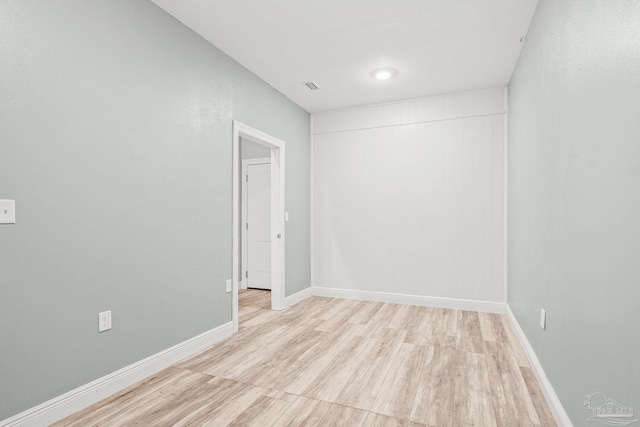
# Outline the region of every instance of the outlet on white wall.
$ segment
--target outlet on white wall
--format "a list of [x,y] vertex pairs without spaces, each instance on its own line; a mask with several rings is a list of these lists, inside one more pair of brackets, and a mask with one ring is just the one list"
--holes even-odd
[[546,330],[546,310],[543,308],[541,308],[540,317],[540,327],[544,330]]
[[112,327],[112,315],[110,309],[109,311],[101,312],[98,314],[99,324],[99,332],[109,331]]
[[232,279],[227,279],[226,282],[226,292],[228,293],[232,291]]

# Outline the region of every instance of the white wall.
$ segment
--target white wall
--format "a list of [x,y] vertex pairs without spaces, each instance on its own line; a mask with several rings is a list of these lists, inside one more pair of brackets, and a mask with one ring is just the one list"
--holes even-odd
[[241,138],[241,142],[240,147],[241,157],[243,160],[248,159],[265,158],[269,158],[271,154],[270,148],[259,144],[252,141]]
[[504,244],[505,212],[505,89],[489,90],[419,99],[405,102],[313,114],[313,170],[312,279],[314,287],[430,297],[455,306],[449,299],[505,303]]

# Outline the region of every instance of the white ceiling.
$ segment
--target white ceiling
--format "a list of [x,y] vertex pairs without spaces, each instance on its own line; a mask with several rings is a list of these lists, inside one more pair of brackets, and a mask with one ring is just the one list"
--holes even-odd
[[[520,39],[525,35],[538,0],[316,0],[151,0],[309,112],[315,112],[476,89],[508,85],[522,45]],[[371,71],[383,67],[393,67],[399,74],[389,81],[378,81],[372,78]],[[302,82],[314,80],[321,90],[310,91]]]

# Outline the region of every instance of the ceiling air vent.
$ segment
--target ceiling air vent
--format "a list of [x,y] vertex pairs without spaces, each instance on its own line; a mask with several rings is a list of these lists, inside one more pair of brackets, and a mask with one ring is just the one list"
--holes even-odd
[[319,89],[318,85],[314,82],[313,81],[309,81],[304,83],[308,88],[310,90],[319,90]]

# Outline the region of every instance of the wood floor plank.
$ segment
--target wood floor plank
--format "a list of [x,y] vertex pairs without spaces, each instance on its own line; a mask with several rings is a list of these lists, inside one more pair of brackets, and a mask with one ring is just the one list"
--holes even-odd
[[506,334],[511,347],[512,352],[519,366],[524,367],[530,367],[529,362],[527,357],[509,319],[506,315],[500,315],[502,322],[503,327]]
[[471,352],[458,351],[456,364],[457,368],[455,388],[455,411],[454,425],[467,426],[496,427],[496,420],[492,403],[492,394],[486,366],[485,355]]
[[516,360],[508,343],[485,341],[486,361],[492,390],[494,394],[493,403],[497,426],[511,426],[515,425],[526,426],[540,426],[540,421],[530,396]]
[[509,342],[509,336],[506,331],[503,323],[503,319],[509,319],[504,315],[492,313],[486,315],[490,320],[491,324],[493,325],[493,329],[495,337],[495,341],[497,341],[505,343]]
[[496,333],[492,319],[490,313],[478,313],[479,320],[480,324],[480,329],[483,341],[496,341]]
[[531,368],[521,367],[520,370],[522,374],[540,421],[541,426],[546,427],[557,427],[556,423],[533,371]]
[[450,310],[442,309],[443,316],[443,320],[442,325],[443,326],[442,333],[445,335],[454,336],[454,337],[458,335],[458,324],[459,326],[458,317],[458,310]]
[[294,394],[288,393],[280,390],[272,389],[270,391],[266,393],[266,397],[267,396],[287,401],[292,403],[296,401],[297,400],[299,396]]
[[278,378],[272,383],[272,387],[281,389],[291,393],[302,395],[304,391],[315,381],[351,342],[357,334],[362,329],[362,325],[357,325],[345,323],[340,326],[341,333],[337,334],[326,334],[324,338],[298,358],[291,361],[283,375]]
[[363,426],[367,416],[368,416],[368,412],[363,410],[341,405],[326,402],[322,402],[321,405],[327,406],[329,410],[323,411],[324,414],[317,425],[324,427],[340,427],[344,426],[355,427],[359,427]]
[[363,426],[368,413],[367,411],[357,409],[324,401],[320,401],[304,397],[299,397],[277,421],[273,425],[274,427],[297,426],[315,427],[336,426],[341,426],[358,427]]
[[155,391],[182,376],[188,375],[190,371],[179,369],[174,367],[170,367],[155,375],[135,384],[105,400],[96,403],[77,413],[63,419],[52,425],[55,427],[81,427],[87,424],[87,418],[90,417],[93,423],[98,423],[113,416],[117,413],[128,408],[144,399]]
[[321,297],[311,297],[292,307],[286,311],[290,311],[300,317],[303,317],[322,320],[321,317],[332,305],[336,299]]
[[250,406],[231,422],[228,426],[239,427],[269,427],[276,423],[283,414],[293,403],[283,400],[277,399],[266,396],[261,396]]
[[168,383],[134,404],[123,408],[99,421],[85,421],[85,425],[107,426],[130,425],[143,425],[146,419],[153,418],[154,411],[159,411],[163,407],[169,405],[174,401],[176,396],[182,392],[191,388],[199,386],[208,380],[208,376],[202,374],[197,372],[189,372],[188,374]]
[[364,424],[368,427],[427,427],[423,424],[407,420],[400,419],[380,414],[372,412],[370,412],[367,417]]
[[364,326],[353,322],[347,322],[351,317],[357,314],[361,306],[360,301],[350,300],[342,300],[338,305],[337,302],[335,308],[328,310],[321,318],[324,320],[316,329],[321,331],[333,333],[344,324],[354,324],[360,326]]
[[409,329],[405,326],[409,323],[412,313],[412,306],[400,304],[393,308],[393,316],[390,317],[389,322],[386,326],[387,328],[405,330]]
[[255,338],[252,343],[262,350],[257,352],[247,346],[229,347],[223,350],[227,351],[213,351],[211,360],[207,361],[200,369],[204,372],[210,375],[236,379],[248,370],[260,367],[272,360],[269,356],[277,351],[278,345],[277,337],[289,335],[289,330],[282,327],[276,327]]
[[429,307],[414,307],[414,310],[412,322],[407,328],[407,334],[405,338],[405,342],[418,345],[428,345],[435,342],[437,333],[441,330],[443,317],[438,315],[440,312],[436,309]]
[[250,307],[246,307],[246,313],[244,309],[241,316],[239,316],[239,327],[243,329],[250,328],[250,327],[268,322],[275,317],[273,311],[269,309],[261,309]]
[[369,410],[376,399],[388,372],[391,367],[396,355],[404,341],[407,332],[389,329],[385,329],[381,337],[377,339],[374,345],[356,368],[352,376],[334,402],[362,409]]
[[447,336],[443,341],[428,347],[425,353],[425,363],[414,401],[410,419],[419,423],[431,426],[448,426],[453,425],[455,406],[455,391],[457,363],[456,337]]
[[305,396],[319,400],[334,401],[347,384],[359,366],[375,344],[376,340],[364,337],[355,336],[352,340],[320,374],[309,386],[302,394]]
[[[326,337],[320,335],[308,346],[302,346],[292,349],[292,351],[286,355],[270,361],[262,366],[257,366],[252,370],[247,370],[242,377],[247,380],[265,387],[280,389],[286,392],[299,395],[304,388],[319,375],[317,371],[323,369],[320,365],[313,371],[310,370],[313,364],[313,354],[317,354],[326,342]],[[327,361],[321,364],[323,366],[331,362]],[[300,355],[297,359],[294,355],[296,354]]]
[[240,293],[240,329],[238,333],[125,390],[56,423],[54,427],[156,425],[197,426],[255,425],[260,426],[418,426],[438,427],[461,426],[556,426],[553,417],[508,318],[502,315],[374,302],[312,297],[283,311],[270,311],[270,291],[245,290]]
[[[286,339],[276,340],[269,344],[262,345],[260,352],[252,352],[242,360],[228,367],[225,376],[239,381],[248,382],[270,388],[275,388],[290,391],[284,388],[280,388],[278,384],[285,381],[292,381],[292,377],[296,376],[310,365],[314,355],[317,351],[313,350],[322,347],[322,342],[327,339],[325,333],[303,328],[297,329],[287,328],[282,331]],[[282,372],[289,372],[286,379],[282,377]],[[281,352],[283,345],[287,350],[286,355]]]
[[362,335],[374,338],[378,338],[385,335],[385,331],[387,330],[389,325],[395,314],[395,309],[399,306],[395,304],[383,303],[383,305],[377,310],[363,329],[362,331]]
[[324,311],[317,314],[318,318],[319,318],[327,322],[331,322],[337,318],[344,318],[346,311],[350,311],[353,306],[357,303],[357,301],[346,299],[333,299],[331,304],[328,304],[326,309]]
[[459,350],[464,351],[484,354],[484,347],[483,343],[479,317],[477,312],[463,311],[458,311],[458,315],[457,340],[456,345]]
[[321,420],[329,409],[329,406],[320,404],[323,403],[317,400],[299,396],[278,420],[274,423],[274,427],[286,427],[309,426],[316,426],[320,425]]
[[415,397],[418,389],[425,352],[425,347],[411,344],[403,343],[396,355],[373,405],[371,411],[391,416],[396,418],[409,419],[411,414]]
[[261,346],[274,343],[282,334],[286,334],[286,330],[282,327],[270,324],[260,325],[228,338],[193,357],[178,363],[177,366],[186,369],[195,369],[206,372],[209,368],[212,372],[211,375],[216,375],[218,370],[225,369],[229,366],[234,367],[244,360],[246,354],[252,354],[252,346],[263,347]]
[[271,309],[271,292],[264,292],[247,289],[245,290],[239,290],[238,295],[238,303],[239,307],[248,308],[246,307],[255,308],[269,310]]
[[209,402],[213,396],[219,392],[219,390],[207,383],[197,383],[186,389],[182,390],[177,393],[172,393],[171,398],[157,405],[151,410],[141,412],[136,416],[132,418],[128,422],[134,425],[174,425],[181,420]]
[[353,314],[349,317],[348,322],[358,324],[367,324],[379,310],[383,307],[384,303],[380,302],[359,301],[359,305]]
[[[266,390],[252,385],[230,380],[226,382],[226,386],[221,386],[218,392],[211,397],[207,404],[202,406],[173,425],[173,427],[192,426],[216,426],[227,425],[235,419],[252,405],[257,400],[264,395]],[[217,381],[212,381],[212,385],[219,384]]]

